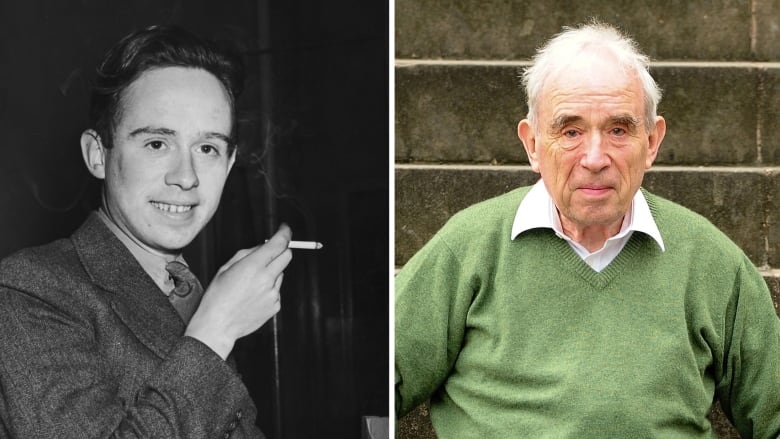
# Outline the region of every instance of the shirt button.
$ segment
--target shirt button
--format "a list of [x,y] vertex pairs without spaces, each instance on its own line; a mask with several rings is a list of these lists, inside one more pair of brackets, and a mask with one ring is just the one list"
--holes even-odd
[[236,413],[235,417],[236,417],[237,420],[240,420],[242,417],[242,411],[239,409]]
[[233,421],[229,424],[228,429],[231,431],[235,430],[235,429],[237,425],[236,421]]

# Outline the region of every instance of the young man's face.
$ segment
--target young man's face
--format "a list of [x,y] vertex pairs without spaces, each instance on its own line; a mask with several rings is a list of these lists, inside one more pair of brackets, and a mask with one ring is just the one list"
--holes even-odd
[[105,150],[104,202],[108,214],[115,223],[139,243],[152,250],[166,254],[174,254],[191,242],[213,215],[218,205],[225,181],[236,157],[228,152],[232,116],[229,98],[221,83],[211,74],[203,70],[179,67],[166,67],[147,71],[125,90],[121,100],[120,120],[116,126],[112,148]]

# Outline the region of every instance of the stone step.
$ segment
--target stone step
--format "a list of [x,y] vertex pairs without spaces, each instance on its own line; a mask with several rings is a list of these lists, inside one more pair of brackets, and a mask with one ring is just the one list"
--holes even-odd
[[775,305],[775,308],[780,316],[780,269],[766,269],[764,270],[760,270],[772,293],[773,300]]
[[754,0],[749,2],[729,0],[711,3],[693,2],[639,2],[629,4],[613,0],[596,0],[573,2],[561,0],[537,1],[497,0],[486,2],[459,0],[444,2],[433,0],[396,0],[394,4],[395,18],[395,51],[398,58],[505,59],[528,59],[541,44],[566,25],[575,25],[594,17],[623,29],[635,38],[642,49],[655,59],[744,60],[780,60],[780,29],[777,25],[778,5],[775,0]]
[[[780,268],[780,167],[755,168],[751,167],[678,167],[656,166],[645,175],[643,186],[652,192],[681,204],[705,216],[739,245],[757,266]],[[540,177],[527,166],[452,165],[411,165],[397,164],[395,171],[395,264],[402,265],[456,212],[470,205],[520,186],[532,184]]]
[[[428,162],[527,163],[527,158],[516,132],[517,123],[526,115],[525,95],[521,88],[518,73],[528,63],[520,62],[454,62],[397,60],[395,71],[395,160],[401,162]],[[652,66],[652,73],[665,93],[658,112],[667,119],[667,133],[657,160],[658,164],[681,165],[780,165],[780,137],[771,134],[780,130],[780,63],[657,63]]]

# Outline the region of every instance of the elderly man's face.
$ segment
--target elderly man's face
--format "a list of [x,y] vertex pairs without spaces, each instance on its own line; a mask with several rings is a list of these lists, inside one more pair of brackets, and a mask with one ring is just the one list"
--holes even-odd
[[645,170],[652,166],[665,131],[665,122],[659,116],[653,126],[647,126],[645,120],[644,94],[640,82],[635,73],[627,73],[606,59],[590,54],[582,57],[570,68],[548,79],[542,90],[535,128],[526,119],[519,124],[518,132],[526,148],[533,169],[540,174],[559,211],[564,228],[582,229],[592,226],[619,227],[642,181]]
[[113,149],[103,149],[104,167],[92,173],[104,179],[104,201],[110,217],[132,238],[149,249],[168,254],[177,252],[192,241],[210,219],[218,206],[223,187],[234,160],[228,149],[232,115],[228,96],[221,84],[214,76],[203,70],[179,67],[164,67],[145,72],[124,92],[119,122],[115,129]]

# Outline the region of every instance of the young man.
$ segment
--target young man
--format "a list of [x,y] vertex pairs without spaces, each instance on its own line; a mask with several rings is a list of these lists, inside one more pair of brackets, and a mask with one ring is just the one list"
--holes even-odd
[[432,424],[441,438],[570,437],[714,437],[708,416],[716,399],[744,437],[775,438],[780,434],[780,325],[766,283],[742,251],[710,223],[693,212],[640,189],[645,171],[652,166],[665,133],[665,120],[655,113],[661,93],[648,71],[648,58],[637,51],[635,43],[609,26],[592,24],[561,32],[541,49],[524,75],[530,113],[517,127],[533,170],[541,174],[541,181],[475,205],[457,214],[404,267],[396,277],[396,409],[399,416],[429,398]]
[[279,291],[291,254],[287,246],[292,234],[285,225],[264,245],[239,252],[221,268],[204,293],[180,254],[213,216],[235,157],[235,102],[241,90],[243,74],[239,60],[179,28],[153,27],[128,35],[110,50],[99,69],[91,100],[91,127],[81,137],[82,156],[90,172],[103,181],[102,204],[70,238],[22,251],[3,260],[0,270],[0,415],[5,436],[37,438],[148,437],[160,438],[263,437],[255,425],[256,409],[235,370],[225,361],[237,339],[256,330],[280,309]]

